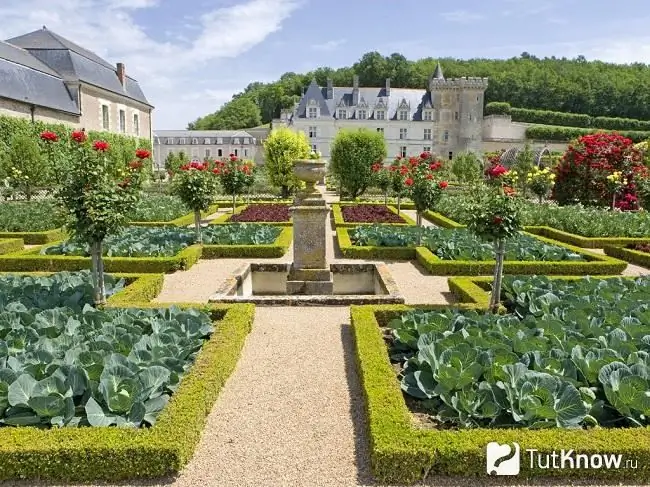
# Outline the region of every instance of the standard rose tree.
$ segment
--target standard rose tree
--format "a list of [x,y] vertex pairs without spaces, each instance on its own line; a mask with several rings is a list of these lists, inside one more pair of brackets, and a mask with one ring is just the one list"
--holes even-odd
[[441,161],[436,159],[430,152],[424,152],[418,157],[413,157],[409,159],[409,171],[405,183],[409,188],[409,194],[415,205],[417,214],[417,224],[421,226],[422,220],[422,214],[426,211],[435,209],[442,196],[442,192],[449,184],[440,176],[443,165]]
[[209,162],[192,162],[181,165],[178,171],[172,181],[172,192],[181,199],[186,206],[194,212],[195,228],[197,243],[202,243],[201,224],[201,212],[207,210],[214,201],[215,196],[218,185],[218,180],[215,173],[216,169],[211,169]]
[[[68,162],[68,169],[60,177],[61,186],[57,192],[57,197],[66,209],[69,216],[67,227],[73,239],[83,242],[89,247],[92,263],[92,274],[94,283],[96,304],[104,304],[106,300],[104,280],[103,249],[103,242],[107,236],[118,233],[128,224],[130,212],[138,202],[143,178],[142,171],[145,163],[150,157],[149,151],[144,149],[136,150],[135,159],[123,167],[111,167],[107,156],[110,150],[109,144],[101,140],[90,143],[84,131],[74,131],[71,135],[71,140],[73,157]],[[49,143],[58,143],[54,139]]]
[[230,154],[229,159],[225,161],[218,161],[213,171],[218,177],[224,192],[232,197],[232,207],[233,215],[235,212],[237,196],[241,196],[247,188],[250,188],[254,182],[254,167],[252,162],[244,162],[233,154]]

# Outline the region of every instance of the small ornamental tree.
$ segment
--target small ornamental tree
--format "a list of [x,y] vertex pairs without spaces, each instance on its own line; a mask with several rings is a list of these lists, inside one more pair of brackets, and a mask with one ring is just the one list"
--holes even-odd
[[244,191],[254,183],[254,171],[251,165],[246,164],[234,154],[230,154],[229,159],[225,161],[219,161],[213,172],[218,175],[222,188],[226,194],[231,195],[232,199],[232,204],[233,214],[235,213],[236,203],[236,198],[244,193]]
[[412,180],[408,179],[409,167],[403,163],[403,159],[399,156],[397,156],[389,168],[391,175],[391,189],[397,198],[397,204],[398,216],[401,212],[401,199],[409,194],[409,184],[412,184]]
[[466,184],[474,184],[481,180],[482,176],[483,166],[482,161],[473,153],[469,151],[458,153],[454,156],[451,165],[451,172],[459,183]]
[[372,180],[372,166],[379,160],[383,160],[386,156],[386,144],[382,133],[365,129],[357,130],[341,130],[334,138],[330,151],[332,168],[340,180],[342,188],[351,199],[355,199],[364,193],[371,184]]
[[388,191],[390,190],[392,182],[392,174],[390,170],[384,166],[383,162],[379,161],[372,165],[372,186],[373,186],[381,190],[384,196],[384,203],[386,207],[388,203]]
[[442,162],[438,160],[428,152],[424,152],[417,158],[411,158],[409,161],[410,170],[405,183],[409,188],[409,194],[415,205],[417,214],[417,224],[421,226],[422,220],[422,214],[426,211],[435,209],[442,196],[442,192],[448,185],[447,181],[443,180],[439,175],[443,167]]
[[469,216],[468,229],[484,240],[493,241],[495,256],[495,263],[489,308],[494,313],[498,312],[500,301],[506,240],[516,236],[521,229],[520,210],[518,199],[504,192],[503,188],[491,187],[484,190],[469,206]]
[[299,186],[299,180],[294,176],[293,171],[294,162],[297,160],[307,158],[310,152],[310,145],[304,133],[300,132],[296,132],[287,128],[282,128],[278,129],[274,129],[264,141],[264,148],[265,162],[264,166],[271,184],[280,189],[282,198],[288,198],[292,191]]
[[69,169],[61,178],[61,186],[57,192],[57,197],[68,211],[69,219],[66,226],[74,239],[86,243],[90,250],[96,304],[104,304],[106,300],[104,280],[103,249],[103,241],[108,236],[117,233],[128,224],[130,212],[138,201],[142,184],[144,164],[149,164],[150,152],[142,149],[136,151],[136,159],[124,167],[111,166],[108,156],[110,148],[108,143],[100,140],[90,143],[84,131],[73,131],[71,135],[73,156],[69,162]]
[[569,146],[562,159],[555,169],[556,181],[553,190],[553,197],[561,205],[578,203],[595,206],[609,206],[613,198],[606,178],[615,171],[621,172],[627,184],[619,193],[617,208],[624,209],[636,209],[636,201],[635,178],[644,171],[642,151],[634,146],[632,140],[617,134],[601,132],[582,136]]
[[201,223],[201,212],[207,210],[213,202],[218,185],[217,177],[208,163],[202,162],[192,162],[181,165],[178,171],[172,181],[172,192],[181,199],[186,206],[194,212],[194,218],[196,237],[197,243],[202,244]]

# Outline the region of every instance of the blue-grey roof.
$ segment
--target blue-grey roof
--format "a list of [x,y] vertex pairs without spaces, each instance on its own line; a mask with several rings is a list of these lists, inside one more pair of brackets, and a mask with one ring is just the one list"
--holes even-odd
[[[381,100],[387,107],[387,119],[396,119],[398,110],[403,103],[409,109],[409,120],[422,120],[422,109],[432,106],[429,93],[423,89],[391,88],[389,97],[384,87],[363,88],[359,89],[359,102],[367,103],[368,117],[372,120],[374,107]],[[327,99],[327,88],[319,87],[313,80],[297,105],[297,117],[305,119],[310,100],[315,100],[320,108],[320,117],[336,116],[337,108],[352,107],[353,87],[332,87],[332,99]]]
[[7,40],[7,42],[24,49],[40,61],[62,76],[67,81],[80,81],[106,90],[151,106],[142,91],[137,81],[127,75],[124,88],[120,82],[115,67],[92,52],[80,46],[45,28],[24,35]]
[[55,72],[32,56],[26,51],[6,43],[0,42],[0,97],[74,114],[79,114],[79,109],[61,77]]

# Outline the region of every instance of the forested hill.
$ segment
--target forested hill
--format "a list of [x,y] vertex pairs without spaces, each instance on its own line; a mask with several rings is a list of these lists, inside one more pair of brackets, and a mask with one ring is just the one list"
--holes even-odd
[[335,69],[321,68],[304,74],[286,73],[274,83],[253,83],[218,110],[189,124],[189,129],[236,129],[253,127],[277,117],[281,108],[290,107],[314,77],[322,87],[328,77],[333,78],[334,86],[351,86],[353,74],[359,75],[361,86],[383,86],[387,77],[391,78],[391,87],[425,88],[428,77],[440,60],[446,78],[466,76],[490,78],[485,101],[505,101],[518,108],[541,109],[601,116],[620,117],[650,120],[650,65],[643,64],[621,65],[585,60],[582,56],[575,59],[557,58],[540,58],[524,53],[519,57],[506,60],[490,59],[459,60],[448,58],[435,59],[431,58],[410,61],[400,54],[384,56],[376,52],[366,53],[354,66]]

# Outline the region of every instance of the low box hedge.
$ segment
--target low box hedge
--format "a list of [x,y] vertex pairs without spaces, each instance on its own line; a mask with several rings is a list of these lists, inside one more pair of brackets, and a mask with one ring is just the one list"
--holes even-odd
[[465,228],[465,225],[460,224],[449,218],[439,213],[432,211],[428,210],[422,214],[422,218],[432,223],[437,226],[445,228],[452,228],[450,229],[459,228]]
[[[192,245],[182,250],[174,256],[168,257],[107,257],[103,259],[105,271],[116,273],[123,272],[132,273],[165,273],[180,270],[186,270],[192,267],[201,256],[201,245]],[[91,268],[91,257],[56,255],[41,255],[40,252],[43,247],[39,247],[0,256],[0,271],[41,271],[45,272],[74,271]]]
[[56,229],[38,232],[0,232],[0,239],[22,239],[26,245],[41,245],[62,240],[66,237],[65,231],[61,228]]
[[280,234],[272,244],[248,245],[203,245],[201,258],[205,259],[226,258],[276,258],[284,256],[292,243],[293,237],[293,231],[292,227],[283,227]]
[[[188,212],[190,213],[169,221],[154,221],[150,222],[140,221],[130,222],[129,225],[138,226],[153,227],[176,226],[188,226],[194,224],[194,212]],[[218,211],[219,205],[216,204],[211,206],[207,211],[201,212],[201,217],[204,218]]]
[[[246,209],[250,205],[240,205],[235,208],[235,212],[226,213],[211,221],[210,224],[221,224],[236,223],[229,221],[232,216],[239,214]],[[261,221],[249,222],[251,223],[255,223],[272,225],[277,226],[293,226],[292,219],[291,217],[289,222],[269,222]],[[272,202],[266,201],[268,202],[256,202],[251,204],[287,204],[289,203]]]
[[0,238],[0,254],[4,254],[16,252],[24,249],[24,240],[20,238]]
[[[640,251],[619,246],[610,246],[608,245],[603,248],[606,255],[623,260],[630,263],[644,267],[650,268],[650,253]],[[648,243],[647,239],[641,243]]]
[[[146,429],[132,429],[109,427],[66,428],[46,430],[29,427],[0,428],[0,480],[35,479],[66,482],[115,481],[128,479],[164,477],[178,473],[190,459],[199,440],[208,414],[226,381],[234,369],[246,338],[252,327],[254,315],[254,304],[216,305],[177,304],[177,306],[196,308],[210,313],[215,322],[215,331],[204,345],[195,362],[153,427]],[[162,308],[170,305],[122,301],[120,305],[127,305],[132,308]],[[114,301],[108,304],[116,307]]]
[[645,242],[649,241],[648,237],[586,237],[556,229],[552,227],[544,226],[528,226],[524,228],[527,232],[549,238],[583,248],[602,248],[606,246],[618,246]]
[[[353,228],[359,226],[378,224],[393,226],[411,226],[416,225],[416,222],[411,218],[402,212],[399,213],[399,215],[406,223],[386,223],[380,222],[366,223],[362,222],[358,223],[345,221],[342,212],[342,206],[350,206],[370,204],[376,205],[378,203],[363,203],[343,203],[333,204],[331,208],[331,214],[335,227],[340,227]],[[388,210],[398,215],[396,207],[392,205],[387,205]],[[403,211],[406,208],[402,208]]]
[[[509,274],[544,275],[596,275],[619,274],[627,267],[627,263],[618,259],[589,252],[577,247],[533,234],[528,234],[548,244],[566,248],[575,253],[579,254],[583,257],[584,261],[504,261],[504,273]],[[495,261],[475,261],[443,260],[434,255],[427,247],[416,247],[416,260],[433,275],[488,275],[493,272]]]
[[[412,307],[402,305],[351,306],[351,321],[355,343],[355,351],[368,421],[372,473],[379,482],[387,484],[412,484],[434,475],[486,478],[486,444],[494,441],[504,444],[520,443],[522,459],[519,483],[525,483],[524,479],[554,476],[582,479],[587,475],[605,480],[617,480],[632,479],[637,482],[650,479],[650,428],[623,429],[595,428],[588,430],[549,429],[541,430],[519,429],[421,429],[416,426],[411,413],[407,407],[384,341],[380,327]],[[620,453],[627,459],[637,460],[639,469],[605,469],[593,470],[588,473],[581,469],[531,469],[525,449],[535,449],[542,453],[550,454],[554,451],[574,449],[576,453],[587,454]],[[473,485],[472,480],[465,479],[464,484]],[[427,308],[450,308],[444,305]],[[478,306],[474,304],[456,307]]]

